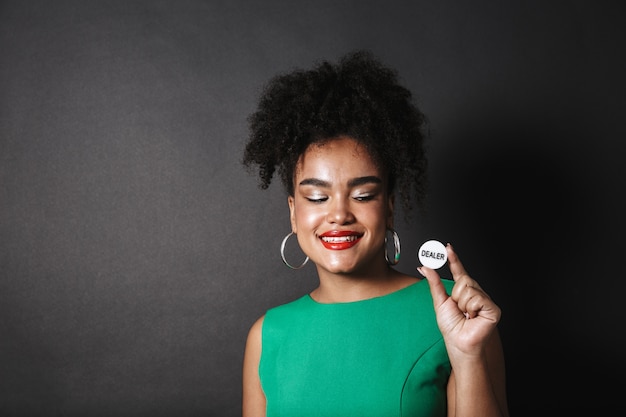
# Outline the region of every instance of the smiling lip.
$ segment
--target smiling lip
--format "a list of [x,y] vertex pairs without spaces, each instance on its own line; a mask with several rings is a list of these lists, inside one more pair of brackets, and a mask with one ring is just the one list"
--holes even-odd
[[354,246],[358,243],[362,236],[362,234],[352,231],[330,231],[325,233],[324,233],[319,237],[323,245],[326,249],[335,250],[343,250],[348,249]]

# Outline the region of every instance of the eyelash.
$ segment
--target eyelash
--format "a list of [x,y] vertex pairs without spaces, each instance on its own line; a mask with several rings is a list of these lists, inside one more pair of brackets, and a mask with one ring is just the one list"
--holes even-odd
[[[359,196],[353,197],[356,201],[363,202],[365,202],[370,201],[374,199],[374,195],[362,195],[364,196]],[[317,204],[324,202],[328,200],[328,197],[323,197],[321,198],[307,198],[308,201],[314,203],[319,203]]]

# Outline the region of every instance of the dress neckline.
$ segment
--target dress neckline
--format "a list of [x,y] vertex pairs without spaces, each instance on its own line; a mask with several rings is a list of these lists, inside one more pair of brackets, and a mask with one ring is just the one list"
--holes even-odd
[[366,298],[361,300],[341,302],[331,302],[325,303],[316,301],[309,293],[302,297],[307,298],[307,299],[314,304],[320,306],[331,306],[352,305],[374,301],[379,300],[398,295],[412,288],[417,286],[423,282],[427,281],[426,279],[422,279],[406,286],[383,295]]

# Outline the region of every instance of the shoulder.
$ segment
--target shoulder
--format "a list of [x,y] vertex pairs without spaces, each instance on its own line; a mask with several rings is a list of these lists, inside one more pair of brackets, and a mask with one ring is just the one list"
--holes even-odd
[[260,345],[264,327],[268,325],[268,323],[279,323],[284,320],[289,321],[293,319],[294,312],[301,311],[307,303],[307,295],[293,301],[270,308],[260,317],[253,323],[248,332],[248,341],[257,341]]
[[250,335],[254,336],[260,334],[262,328],[263,322],[265,318],[265,314],[264,314],[256,320],[252,325],[250,328],[248,334],[250,338]]
[[[414,286],[419,290],[417,291],[425,293],[430,294],[430,286],[426,278],[423,278],[418,282],[422,284]],[[455,280],[445,278],[441,278],[440,280],[447,292],[449,296],[450,295],[455,284]]]
[[247,349],[256,347],[261,345],[262,333],[263,322],[265,318],[264,314],[253,323],[248,332],[247,339],[247,344],[246,342]]
[[305,295],[297,299],[271,308],[266,312],[265,316],[273,321],[285,317],[291,318],[292,317],[311,308],[311,299],[309,295]]

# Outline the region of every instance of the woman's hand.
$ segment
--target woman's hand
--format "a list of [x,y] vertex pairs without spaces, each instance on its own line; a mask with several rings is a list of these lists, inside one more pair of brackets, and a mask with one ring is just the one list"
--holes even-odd
[[477,282],[469,276],[450,244],[446,246],[450,271],[455,282],[451,295],[448,295],[437,271],[424,266],[416,268],[428,281],[431,292],[438,325],[450,354],[480,355],[500,319],[501,310],[483,290]]

